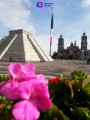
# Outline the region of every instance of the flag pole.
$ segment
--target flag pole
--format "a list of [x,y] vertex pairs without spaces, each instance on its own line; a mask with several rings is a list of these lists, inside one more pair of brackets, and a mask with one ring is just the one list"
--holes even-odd
[[51,51],[52,41],[52,37],[53,25],[53,11],[52,13],[53,7],[51,7],[51,22],[50,35],[50,54],[49,54],[51,57]]
[[51,29],[50,31],[50,57],[51,55]]

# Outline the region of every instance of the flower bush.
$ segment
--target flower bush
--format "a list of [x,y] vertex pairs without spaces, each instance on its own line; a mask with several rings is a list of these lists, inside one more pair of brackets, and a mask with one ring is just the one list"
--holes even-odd
[[[85,73],[86,72],[80,71],[75,70],[75,71],[72,72],[70,77],[68,79],[65,74],[60,75],[60,77],[59,78],[55,78],[50,81],[49,84],[49,90],[51,95],[52,101],[57,107],[56,113],[57,113],[55,117],[56,117],[57,120],[90,120],[90,75]],[[62,113],[62,118],[61,116]],[[58,117],[57,115],[58,113]]]
[[38,75],[35,74],[35,68],[34,64],[30,63],[23,64],[19,63],[13,63],[8,66],[9,75],[5,75],[5,74],[0,75],[0,120],[14,120],[12,119],[19,120],[68,120],[90,120],[90,75],[85,73],[85,72],[80,71],[76,71],[76,70],[71,73],[69,78],[67,78],[65,74],[62,74],[48,81],[48,87],[47,85],[47,81],[45,78],[45,76],[40,74]]
[[[46,85],[47,82],[46,81],[44,75],[35,75],[35,66],[31,63],[27,63],[23,65],[19,63],[13,63],[9,65],[8,69],[10,73],[8,80],[4,81],[3,80],[0,84],[0,96],[5,96],[8,101],[12,104],[11,108],[12,110],[12,114],[14,118],[14,119],[19,120],[37,120],[39,118],[40,114],[39,110],[45,110],[52,107],[52,102],[51,104],[50,96],[48,91],[48,87]],[[3,113],[1,113],[1,115],[0,119],[4,120],[5,119]],[[5,113],[5,109],[6,109],[5,107],[4,111]],[[7,102],[6,105],[4,106],[7,106]]]

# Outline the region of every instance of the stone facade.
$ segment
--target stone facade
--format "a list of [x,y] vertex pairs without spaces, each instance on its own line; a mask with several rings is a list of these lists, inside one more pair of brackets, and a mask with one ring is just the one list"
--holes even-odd
[[62,35],[60,35],[60,38],[58,40],[58,47],[57,58],[60,59],[87,59],[87,56],[88,58],[90,54],[90,50],[87,49],[87,37],[85,32],[84,32],[82,37],[81,38],[81,50],[79,47],[76,42],[75,40],[73,44],[73,42],[70,43],[70,46],[65,49],[64,46],[64,39]]

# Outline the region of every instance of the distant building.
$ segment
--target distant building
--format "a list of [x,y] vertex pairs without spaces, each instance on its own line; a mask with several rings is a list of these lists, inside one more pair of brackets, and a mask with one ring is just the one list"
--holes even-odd
[[81,50],[87,51],[87,37],[85,32],[84,32],[82,37],[81,38]]
[[64,59],[87,59],[87,58],[90,54],[90,50],[87,49],[87,37],[85,32],[84,32],[81,38],[81,50],[79,47],[76,42],[76,39],[73,44],[73,42],[70,43],[70,46],[65,49],[64,46],[64,39],[62,35],[60,35],[60,38],[58,40],[58,47],[57,58]]

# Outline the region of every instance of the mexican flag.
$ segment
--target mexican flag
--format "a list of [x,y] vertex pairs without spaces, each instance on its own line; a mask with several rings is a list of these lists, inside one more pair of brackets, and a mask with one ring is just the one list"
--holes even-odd
[[50,45],[52,45],[52,38],[53,26],[53,14],[52,12],[51,20],[51,24],[50,37]]

